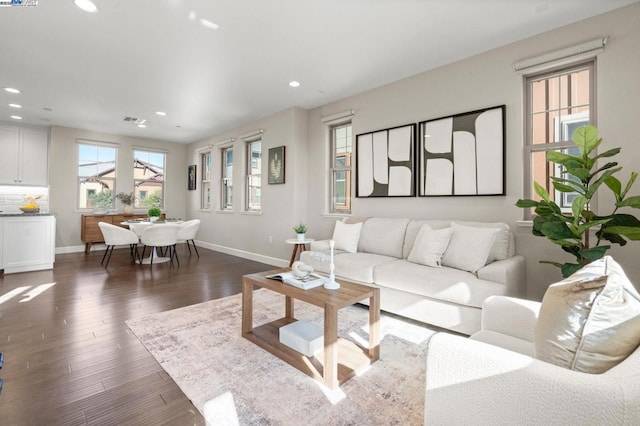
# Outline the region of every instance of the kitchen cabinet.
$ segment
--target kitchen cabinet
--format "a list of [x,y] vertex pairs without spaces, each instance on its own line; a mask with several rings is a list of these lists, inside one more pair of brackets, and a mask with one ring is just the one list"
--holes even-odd
[[3,269],[5,274],[46,269],[52,269],[55,261],[55,226],[56,218],[52,215],[10,215],[0,217],[0,269]]
[[[99,222],[104,222],[118,226],[123,222],[127,220],[146,218],[148,214],[131,214],[127,215],[123,214],[83,214],[81,218],[81,239],[84,244],[85,242],[85,254],[89,253],[93,243],[103,243],[104,239],[98,225]],[[161,219],[165,219],[165,215],[163,212]]]
[[49,132],[45,129],[0,125],[0,184],[39,186],[46,186],[48,182],[48,154]]

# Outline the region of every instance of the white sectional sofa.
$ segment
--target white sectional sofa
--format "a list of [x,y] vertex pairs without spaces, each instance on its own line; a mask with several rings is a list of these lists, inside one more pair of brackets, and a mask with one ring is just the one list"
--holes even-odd
[[[385,311],[469,335],[480,329],[482,302],[491,295],[522,297],[524,293],[524,257],[515,254],[514,239],[507,224],[435,220],[412,220],[404,218],[368,218],[361,222],[361,228],[356,252],[335,249],[334,260],[336,277],[379,287],[381,291],[381,309]],[[447,252],[440,267],[432,267],[409,260],[417,236],[425,223],[433,230],[452,229],[492,229],[495,235],[488,258],[478,270],[472,272],[447,266]],[[301,261],[314,267],[316,271],[329,273],[329,240],[312,242],[310,250],[301,253]],[[461,243],[465,245],[466,254],[473,256],[477,253],[474,237],[467,240],[457,238],[458,252]],[[346,228],[337,224],[333,240],[341,239],[336,233]],[[452,236],[448,251],[453,244],[454,236]]]

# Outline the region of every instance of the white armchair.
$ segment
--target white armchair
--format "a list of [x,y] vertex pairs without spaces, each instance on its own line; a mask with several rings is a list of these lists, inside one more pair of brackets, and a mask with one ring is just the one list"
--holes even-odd
[[619,364],[602,374],[588,374],[559,367],[533,358],[533,332],[539,309],[539,303],[494,295],[484,303],[482,315],[482,329],[469,338],[439,332],[431,338],[427,349],[425,411],[424,425],[491,424],[525,424],[640,425],[640,347]]

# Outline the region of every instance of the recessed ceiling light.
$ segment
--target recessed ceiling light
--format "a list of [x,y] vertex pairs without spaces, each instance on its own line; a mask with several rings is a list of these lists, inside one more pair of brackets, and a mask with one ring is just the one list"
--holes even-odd
[[86,12],[93,13],[98,11],[97,6],[90,0],[74,0],[74,4],[81,9]]
[[138,124],[137,127],[141,128],[145,128],[148,126],[144,124]]
[[22,118],[21,116],[13,115],[12,114],[11,118],[17,120],[21,120]]
[[216,30],[220,27],[218,25],[213,22],[206,19],[200,19],[200,24],[204,27],[210,29]]
[[20,93],[20,90],[13,88],[9,87],[5,87],[4,90],[10,93],[12,93],[16,94]]
[[7,105],[11,106],[9,107],[16,108],[22,108],[22,106],[18,104],[11,103]]
[[166,116],[167,114],[167,113],[162,111],[158,111],[154,113],[160,116]]
[[290,83],[289,81],[289,86],[292,87],[299,87],[300,85],[301,84],[297,81],[291,81]]

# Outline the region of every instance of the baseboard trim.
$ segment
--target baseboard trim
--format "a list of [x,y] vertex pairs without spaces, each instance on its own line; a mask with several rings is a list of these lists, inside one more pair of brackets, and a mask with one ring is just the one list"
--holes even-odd
[[[281,259],[246,251],[224,246],[200,241],[196,241],[197,247],[203,247],[215,251],[266,264],[278,267],[287,267],[289,263],[287,260]],[[75,246],[56,247],[55,254],[61,254],[82,252],[86,249],[84,245]],[[105,250],[105,245],[101,243],[91,245],[91,251],[101,251]]]

